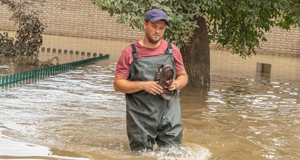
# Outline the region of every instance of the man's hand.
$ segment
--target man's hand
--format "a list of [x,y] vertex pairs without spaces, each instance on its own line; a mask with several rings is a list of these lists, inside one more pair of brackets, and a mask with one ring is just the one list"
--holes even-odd
[[143,87],[143,88],[145,91],[154,95],[161,95],[159,94],[163,93],[162,87],[159,85],[157,81],[156,82],[152,81],[146,81],[148,82],[143,82],[145,83]]
[[169,85],[171,86],[167,88],[171,91],[174,90],[175,90],[179,87],[177,87],[178,85],[178,81],[175,80],[177,79],[174,79],[171,85]]
[[185,70],[184,70],[180,72],[177,72],[176,75],[177,75],[176,79],[173,80],[172,84],[167,88],[171,91],[173,90],[182,89],[185,85],[186,87],[187,81],[188,83],[188,78],[187,74]]
[[[137,92],[143,90],[154,95],[161,95],[159,94],[163,93],[163,89],[158,83],[157,85],[157,81],[131,81],[127,80],[127,77],[115,77],[114,84],[114,88],[116,91],[120,91],[124,93],[128,93],[128,94]],[[169,90],[176,90],[181,89],[186,85],[188,81],[188,77],[185,70],[176,73],[177,77],[176,76],[176,80],[174,80],[169,88]]]

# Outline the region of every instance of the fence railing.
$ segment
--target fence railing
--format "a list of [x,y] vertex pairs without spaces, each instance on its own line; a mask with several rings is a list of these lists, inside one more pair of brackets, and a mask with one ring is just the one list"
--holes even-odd
[[105,59],[109,58],[109,55],[107,53],[106,55],[97,57],[95,57],[83,60],[72,62],[64,64],[47,67],[25,71],[8,75],[0,76],[0,86],[3,86],[19,82],[26,81],[30,79],[41,79],[47,77],[51,75],[59,74],[69,70],[73,69],[77,66],[78,66],[89,63],[99,60]]

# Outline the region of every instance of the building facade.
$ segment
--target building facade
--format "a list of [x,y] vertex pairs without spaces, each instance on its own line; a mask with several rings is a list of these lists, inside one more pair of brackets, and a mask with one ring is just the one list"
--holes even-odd
[[[141,38],[144,34],[137,30],[133,30],[132,28],[116,23],[116,16],[111,17],[107,12],[100,11],[98,7],[91,3],[91,0],[48,0],[45,5],[41,7],[43,20],[47,26],[45,30],[45,34],[54,35],[68,36],[103,39],[129,41],[131,42]],[[293,28],[289,31],[286,31],[279,28],[273,28],[268,32],[266,34],[267,42],[262,42],[257,52],[261,54],[268,54],[284,56],[300,57],[300,32],[299,28]],[[0,30],[13,31],[17,29],[13,21],[9,20],[12,14],[5,5],[0,5]],[[212,49],[216,48],[216,44],[212,43],[210,45]]]

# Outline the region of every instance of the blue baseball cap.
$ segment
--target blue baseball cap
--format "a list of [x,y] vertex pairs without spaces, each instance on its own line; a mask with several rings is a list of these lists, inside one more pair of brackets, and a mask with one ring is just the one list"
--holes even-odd
[[164,20],[169,27],[169,23],[167,18],[167,14],[163,11],[159,9],[151,9],[153,10],[149,10],[146,14],[145,17],[145,21],[149,21],[148,20],[152,22],[156,22],[160,20]]

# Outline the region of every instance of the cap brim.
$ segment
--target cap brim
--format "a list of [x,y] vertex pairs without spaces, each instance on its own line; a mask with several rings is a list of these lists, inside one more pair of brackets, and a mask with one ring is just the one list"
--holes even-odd
[[161,17],[155,17],[150,19],[149,20],[149,21],[154,22],[156,22],[160,20],[164,20],[169,27],[169,24],[167,20],[165,18]]

